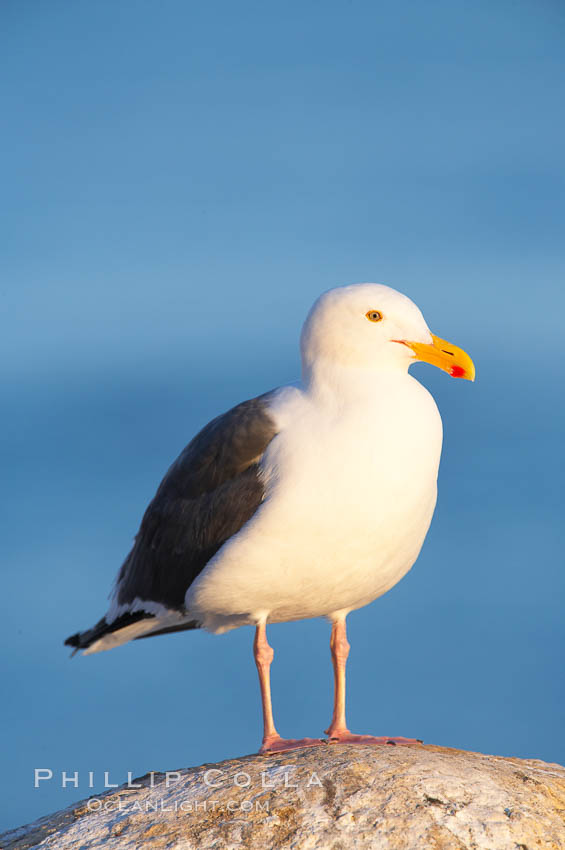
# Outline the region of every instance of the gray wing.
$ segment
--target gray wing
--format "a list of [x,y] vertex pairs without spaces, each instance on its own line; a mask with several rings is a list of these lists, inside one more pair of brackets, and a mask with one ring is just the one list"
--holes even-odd
[[[136,599],[160,603],[170,609],[183,611],[186,591],[220,547],[252,517],[264,498],[264,488],[259,473],[258,461],[277,432],[275,424],[268,411],[268,402],[272,392],[242,403],[208,423],[186,447],[169,469],[144,515],[132,549],[121,567],[116,582],[115,597],[118,605],[127,605]],[[124,613],[109,625],[104,617],[93,629],[72,636],[64,643],[79,648],[84,648],[103,635],[136,621],[153,616],[147,612],[137,610],[130,614]]]
[[117,601],[120,605],[132,602],[136,597],[161,603],[170,608],[182,609],[187,589],[220,547],[252,517],[264,497],[264,489],[258,473],[258,461],[277,431],[267,409],[267,395],[244,402],[212,421],[200,431],[171,466],[146,511],[132,549],[121,568],[117,581]]

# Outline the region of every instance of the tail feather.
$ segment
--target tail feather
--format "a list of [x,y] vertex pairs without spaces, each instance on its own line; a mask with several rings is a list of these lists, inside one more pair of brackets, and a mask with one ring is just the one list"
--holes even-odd
[[[200,624],[195,621],[187,621],[170,625],[159,626],[162,621],[154,615],[141,610],[123,614],[109,624],[104,616],[93,628],[82,632],[78,632],[70,636],[63,643],[73,648],[73,655],[80,650],[87,650],[97,642],[112,635],[116,637],[115,641],[108,640],[108,645],[99,648],[111,648],[131,639],[137,639],[184,630],[200,628]],[[147,629],[140,634],[135,634],[128,628],[143,620],[147,622]],[[118,633],[124,629],[123,639]],[[93,651],[97,651],[98,647],[94,647]]]
[[125,613],[110,623],[108,623],[105,617],[99,620],[94,627],[85,631],[76,633],[68,637],[63,644],[73,647],[76,651],[86,649],[96,641],[106,636],[138,621],[142,619],[154,619],[154,616],[141,611],[131,613]]

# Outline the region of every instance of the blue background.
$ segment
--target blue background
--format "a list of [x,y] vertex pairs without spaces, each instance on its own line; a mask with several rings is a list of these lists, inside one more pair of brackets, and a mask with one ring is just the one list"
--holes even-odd
[[[134,643],[110,653],[70,660],[62,639],[96,621],[146,505],[169,463],[204,422],[238,401],[299,377],[298,336],[303,318],[318,293],[334,285],[370,280],[391,284],[416,300],[433,331],[468,350],[477,364],[477,382],[458,382],[422,363],[412,370],[435,394],[444,418],[445,438],[437,513],[417,566],[389,594],[350,617],[349,720],[354,731],[417,736],[432,744],[564,762],[562,475],[563,471],[564,163],[565,9],[559,2],[459,2],[452,0],[361,2],[141,2],[137,0],[2,2],[0,21],[3,64],[1,339],[3,508],[3,763],[2,827],[14,826],[89,795],[87,771],[95,771],[95,792],[102,790],[104,769],[116,783],[152,770],[178,768],[253,752],[260,741],[260,707],[249,627],[218,637],[196,632]],[[325,621],[272,626],[274,703],[282,734],[319,735],[330,718],[332,681]],[[81,788],[61,788],[61,771],[80,772]],[[54,780],[33,789],[35,767],[53,769]]]

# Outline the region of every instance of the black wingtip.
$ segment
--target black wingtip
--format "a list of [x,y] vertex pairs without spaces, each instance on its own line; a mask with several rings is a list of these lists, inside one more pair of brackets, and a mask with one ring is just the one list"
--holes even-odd
[[73,651],[71,653],[69,657],[71,658],[79,652],[80,646],[80,632],[70,636],[64,641],[64,645],[73,647]]

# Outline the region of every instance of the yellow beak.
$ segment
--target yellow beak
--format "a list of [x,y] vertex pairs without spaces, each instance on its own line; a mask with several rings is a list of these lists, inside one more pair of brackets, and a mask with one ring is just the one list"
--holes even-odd
[[466,352],[446,341],[432,334],[433,344],[427,344],[402,340],[397,340],[413,350],[415,354],[415,360],[430,363],[449,373],[452,377],[463,378],[471,381],[475,380],[475,368],[472,360]]

